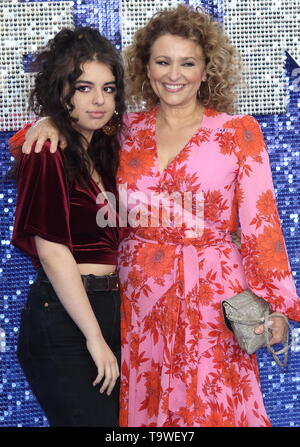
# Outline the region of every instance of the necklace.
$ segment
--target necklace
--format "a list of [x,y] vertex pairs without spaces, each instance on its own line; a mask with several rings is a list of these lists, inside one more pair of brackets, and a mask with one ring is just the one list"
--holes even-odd
[[[93,180],[97,185],[100,190],[103,191],[104,189],[103,183],[101,177],[95,169],[92,172],[91,177]],[[96,177],[95,175],[96,173]]]

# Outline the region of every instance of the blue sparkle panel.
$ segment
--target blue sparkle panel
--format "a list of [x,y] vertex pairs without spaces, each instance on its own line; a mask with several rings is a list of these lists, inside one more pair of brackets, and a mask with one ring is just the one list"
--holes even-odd
[[[10,245],[15,207],[16,191],[14,183],[7,182],[1,184],[0,197],[1,264],[0,269],[0,363],[1,367],[0,382],[0,426],[5,427],[19,426],[40,427],[49,425],[47,420],[31,392],[16,359],[16,349],[21,309],[26,299],[28,288],[35,276],[35,272],[27,258]],[[287,53],[286,68],[287,92],[287,105],[285,114],[255,115],[261,126],[268,146],[276,194],[288,251],[293,272],[299,288],[300,268],[299,252],[300,244],[299,223],[300,167],[300,137],[297,124],[299,120],[299,93],[295,87],[295,70],[298,66]],[[266,350],[260,350],[258,356],[262,387],[267,411],[273,426],[300,427],[300,348],[296,348],[290,355],[288,366],[284,371],[278,367]],[[87,25],[96,27],[120,48],[122,40],[121,3],[126,6],[126,1],[76,0],[72,2],[73,12],[73,21],[75,25]],[[8,171],[11,161],[6,142],[12,134],[11,122],[7,120],[7,126],[0,134],[0,173],[1,177]],[[220,21],[225,13],[223,0],[207,0],[203,1],[191,0],[186,2],[194,6],[203,5],[209,13]],[[21,56],[25,72],[29,71],[27,67],[31,57],[29,51]],[[21,4],[49,3],[36,0],[21,0]],[[300,335],[300,324],[292,323],[295,331]],[[163,1],[155,2],[158,10]],[[4,1],[0,0],[0,8],[5,7]],[[14,129],[19,128],[16,119]],[[132,0],[127,0],[128,6]],[[60,0],[54,3],[59,4]]]

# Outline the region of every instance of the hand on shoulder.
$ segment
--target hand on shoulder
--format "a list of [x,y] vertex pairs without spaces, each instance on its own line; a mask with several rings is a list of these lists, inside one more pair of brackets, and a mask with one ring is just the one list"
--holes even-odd
[[22,147],[22,153],[29,154],[33,149],[35,153],[39,153],[45,145],[48,139],[50,142],[50,153],[56,152],[58,144],[62,150],[66,147],[66,141],[64,137],[60,135],[58,130],[48,117],[44,117],[38,121],[30,128],[26,134],[25,141]]

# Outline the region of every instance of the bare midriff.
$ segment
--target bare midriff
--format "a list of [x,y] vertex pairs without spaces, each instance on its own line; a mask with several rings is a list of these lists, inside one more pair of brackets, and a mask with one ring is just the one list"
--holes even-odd
[[102,276],[111,274],[115,272],[116,271],[116,267],[115,265],[97,264],[81,263],[83,264],[77,264],[81,275],[87,275],[92,274],[96,276]]

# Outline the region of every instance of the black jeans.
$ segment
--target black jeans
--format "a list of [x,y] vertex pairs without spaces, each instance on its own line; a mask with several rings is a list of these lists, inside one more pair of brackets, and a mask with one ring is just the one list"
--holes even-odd
[[[50,283],[44,283],[38,278],[31,287],[26,305],[22,311],[20,332],[18,343],[18,358],[30,386],[46,415],[51,426],[67,426],[114,427],[118,426],[119,400],[119,379],[110,396],[99,392],[100,385],[93,387],[92,383],[97,375],[97,369],[86,347],[86,340],[80,330],[69,316],[60,302]],[[120,367],[120,306],[119,291],[99,291],[97,292],[88,292],[88,296],[104,337],[118,360]]]

